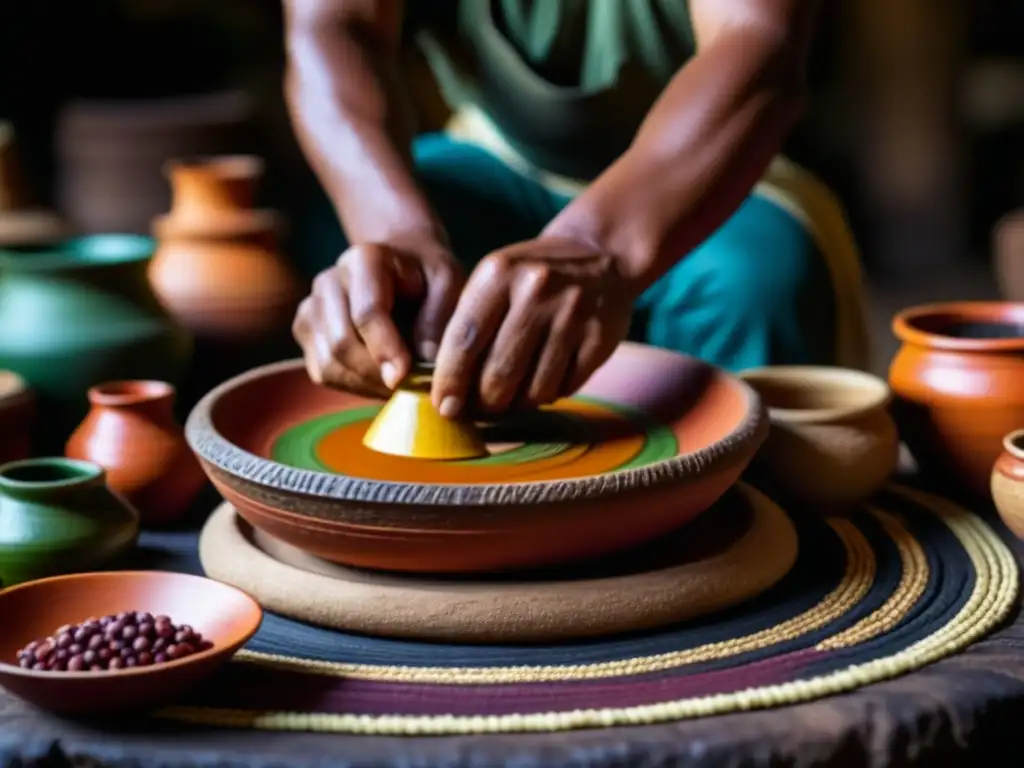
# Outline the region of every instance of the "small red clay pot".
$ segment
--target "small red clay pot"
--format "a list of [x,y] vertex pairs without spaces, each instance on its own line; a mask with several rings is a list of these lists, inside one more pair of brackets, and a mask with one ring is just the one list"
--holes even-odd
[[93,461],[106,469],[108,485],[125,496],[139,511],[143,525],[157,526],[175,523],[183,517],[205,483],[204,475],[185,440],[183,430],[173,417],[175,391],[172,385],[157,381],[120,381],[102,384],[89,389],[90,412],[68,441],[65,452],[68,457]]
[[954,482],[979,496],[988,497],[991,469],[1003,449],[1003,437],[1024,423],[1024,304],[993,302],[958,302],[914,307],[895,316],[893,331],[903,343],[890,366],[889,379],[894,396],[893,411],[901,436],[926,475]]

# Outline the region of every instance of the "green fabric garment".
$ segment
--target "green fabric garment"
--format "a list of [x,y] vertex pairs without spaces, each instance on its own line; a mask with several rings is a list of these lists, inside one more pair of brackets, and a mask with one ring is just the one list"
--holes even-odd
[[424,50],[451,102],[471,102],[484,109],[515,148],[538,167],[551,172],[581,178],[593,178],[627,148],[649,108],[679,68],[693,55],[695,44],[686,0],[460,0],[455,17],[456,34],[423,38]]

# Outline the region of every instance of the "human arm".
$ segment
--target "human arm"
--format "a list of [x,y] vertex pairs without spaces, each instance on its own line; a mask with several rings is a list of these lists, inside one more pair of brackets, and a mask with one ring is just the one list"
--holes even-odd
[[[499,409],[519,398],[538,404],[576,390],[608,356],[627,333],[630,303],[717,228],[738,207],[767,166],[799,114],[803,99],[805,61],[813,34],[817,0],[694,0],[690,3],[698,53],[675,76],[647,116],[631,147],[533,240],[491,253],[472,275],[446,331],[438,357],[433,396],[439,407],[447,401],[451,413],[466,402],[474,372],[483,365],[478,384],[484,406]],[[542,372],[535,361],[546,358],[570,361],[567,366]],[[578,306],[572,314],[565,309],[571,302]]]
[[382,394],[407,372],[412,358],[392,318],[395,301],[405,298],[423,302],[414,329],[417,344],[427,352],[437,343],[457,299],[462,277],[450,252],[445,231],[416,181],[409,150],[414,125],[398,72],[403,0],[284,0],[287,61],[285,84],[286,101],[301,147],[332,201],[352,246],[333,267],[316,278],[312,295],[304,301],[295,321],[295,334],[303,348],[311,375],[321,382],[368,394]]

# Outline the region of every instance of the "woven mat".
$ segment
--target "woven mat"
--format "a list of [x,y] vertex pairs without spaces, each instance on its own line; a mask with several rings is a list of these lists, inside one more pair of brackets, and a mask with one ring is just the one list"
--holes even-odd
[[716,612],[750,599],[782,580],[797,558],[797,534],[786,512],[764,495],[741,482],[713,508],[677,532],[647,546],[597,562],[524,573],[455,578],[433,578],[371,572],[332,564],[301,552],[252,529],[230,505],[224,504],[208,518],[199,541],[199,556],[207,576],[234,585],[255,597],[265,609],[307,622],[344,631],[427,642],[482,643],[554,643],[662,627]]
[[492,646],[448,645],[369,638],[322,629],[270,615],[253,641],[217,678],[179,706],[160,713],[161,717],[219,726],[393,735],[449,734],[542,731],[644,724],[789,704],[844,692],[914,670],[963,649],[999,624],[1012,610],[1018,591],[1018,568],[1010,550],[981,518],[938,497],[893,486],[871,504],[843,519],[793,513],[800,540],[800,557],[788,576],[761,597],[730,610],[664,630],[587,642],[544,646]]

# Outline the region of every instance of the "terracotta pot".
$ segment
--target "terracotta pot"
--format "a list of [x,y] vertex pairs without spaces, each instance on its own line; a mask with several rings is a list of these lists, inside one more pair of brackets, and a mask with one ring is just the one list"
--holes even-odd
[[123,381],[107,383],[91,388],[88,395],[92,407],[85,419],[68,441],[65,452],[68,457],[93,461],[107,469],[108,484],[127,498],[137,507],[144,525],[163,525],[176,522],[186,514],[205,482],[204,474],[184,439],[183,429],[174,421],[173,410],[175,391],[171,385],[156,381]]
[[1018,538],[1024,540],[1024,429],[1019,429],[1006,435],[1003,441],[1003,450],[994,464],[990,479],[990,489],[994,502],[1003,521]]
[[108,100],[77,99],[66,104],[57,119],[55,142],[60,171],[56,181],[58,206],[78,231],[90,233],[111,232],[148,233],[152,218],[168,208],[171,196],[160,172],[165,163],[176,157],[235,151],[247,142],[254,111],[251,97],[241,90],[169,98]]
[[757,391],[768,411],[772,427],[768,439],[753,461],[752,470],[768,485],[820,512],[841,512],[870,497],[884,485],[897,466],[899,443],[895,425],[888,411],[891,390],[882,379],[860,371],[839,368],[804,366],[777,366],[744,371],[739,376]]
[[1024,304],[992,302],[961,302],[914,307],[896,315],[892,330],[903,343],[890,365],[889,379],[894,395],[893,411],[902,437],[923,472],[939,481],[953,483],[980,496],[988,496],[991,468],[1002,450],[1003,436],[1024,423]]
[[173,193],[173,203],[169,214],[155,218],[153,229],[161,244],[149,269],[150,279],[163,305],[198,337],[245,341],[260,340],[268,334],[288,332],[301,294],[300,283],[290,266],[277,249],[278,218],[272,211],[253,209],[256,185],[263,173],[263,161],[249,155],[173,162],[168,167]]
[[0,371],[0,464],[27,458],[31,455],[31,429],[35,414],[35,398],[22,378],[11,371]]
[[122,498],[107,487],[103,469],[94,463],[60,458],[43,458],[14,462],[0,466],[0,577],[4,586],[57,574],[96,569],[133,547],[139,531],[138,513]]

